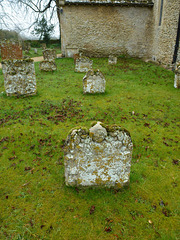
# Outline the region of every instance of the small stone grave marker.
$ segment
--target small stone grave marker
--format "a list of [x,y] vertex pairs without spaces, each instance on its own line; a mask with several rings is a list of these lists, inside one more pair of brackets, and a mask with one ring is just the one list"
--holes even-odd
[[117,63],[117,57],[110,55],[108,59],[108,64],[111,65],[116,65]]
[[40,61],[39,67],[41,71],[49,72],[50,71],[56,71],[57,70],[57,66],[54,60],[45,60],[41,62]]
[[104,126],[101,122],[97,122],[96,124],[89,129],[80,127],[72,130],[68,136],[66,141],[65,150],[64,160],[65,168],[65,179],[66,185],[71,186],[83,186],[94,187],[98,186],[120,188],[124,186],[129,184],[129,180],[133,145],[129,132],[121,127],[116,125],[112,126]]
[[97,70],[89,70],[86,74],[83,79],[83,93],[93,93],[91,94],[98,93],[104,93],[105,91],[106,80],[105,79],[101,71]]
[[1,44],[1,54],[2,60],[9,59],[22,59],[23,57],[22,51],[22,47],[19,42],[15,41],[11,41],[5,40],[7,41],[2,41]]
[[31,59],[25,59],[23,60],[15,59],[13,60],[3,60],[2,63],[2,70],[4,77],[4,83],[5,89],[7,96],[26,95],[32,95],[36,94],[36,81],[34,65],[34,61]]
[[80,57],[76,59],[75,64],[75,72],[86,72],[90,69],[92,69],[92,67],[93,61],[89,59],[90,58],[84,56],[80,56]]
[[174,87],[176,88],[180,88],[180,62],[176,64],[175,72]]
[[41,46],[44,51],[46,48],[46,43],[42,43]]
[[57,56],[56,51],[55,49],[47,49],[43,50],[43,56],[44,60],[55,60]]

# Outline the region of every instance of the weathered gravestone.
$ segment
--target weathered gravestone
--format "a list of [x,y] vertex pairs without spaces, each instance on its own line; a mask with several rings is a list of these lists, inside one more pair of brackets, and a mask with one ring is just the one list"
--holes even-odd
[[57,56],[56,51],[57,50],[51,49],[46,49],[43,51],[43,55],[44,61],[42,61],[39,65],[41,71],[46,71],[46,72],[50,71],[54,71],[57,70],[57,66],[55,62],[56,56]]
[[104,93],[105,91],[106,80],[105,79],[102,73],[98,70],[89,70],[86,74],[83,79],[83,93]]
[[46,43],[42,43],[41,46],[44,51],[46,48]]
[[57,66],[54,60],[45,60],[41,62],[40,61],[39,67],[41,71],[47,71],[45,72],[53,71],[57,70]]
[[22,51],[22,47],[19,42],[15,41],[10,41],[6,40],[8,41],[2,41],[1,44],[1,54],[2,60],[9,59],[22,59],[23,57]]
[[7,96],[26,95],[32,95],[36,94],[36,81],[34,65],[34,61],[31,59],[25,59],[23,60],[16,59],[12,60],[3,60],[2,63],[2,70],[4,77],[4,84]]
[[174,87],[176,88],[180,88],[180,62],[176,64],[175,72]]
[[80,56],[80,57],[76,59],[75,64],[75,72],[86,72],[90,69],[92,69],[92,67],[93,61],[89,59],[90,58],[84,56]]
[[71,131],[67,138],[66,142],[64,159],[65,169],[65,179],[66,185],[71,186],[99,186],[119,188],[129,184],[130,171],[133,146],[129,132],[121,127],[116,125],[112,126],[105,126],[101,123],[97,122],[94,126],[89,129],[83,128],[78,128]]
[[117,63],[117,57],[113,56],[110,55],[108,59],[108,64],[111,65],[116,65]]
[[56,51],[55,49],[46,49],[41,52],[43,52],[43,56],[44,60],[55,60],[57,56]]

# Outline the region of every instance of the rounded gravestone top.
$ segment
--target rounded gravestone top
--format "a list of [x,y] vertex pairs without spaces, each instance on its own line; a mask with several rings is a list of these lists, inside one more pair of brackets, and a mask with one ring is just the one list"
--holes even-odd
[[107,135],[107,132],[105,128],[101,126],[101,122],[96,122],[98,123],[89,129],[89,134],[92,138],[94,142],[95,141],[99,143],[103,141]]

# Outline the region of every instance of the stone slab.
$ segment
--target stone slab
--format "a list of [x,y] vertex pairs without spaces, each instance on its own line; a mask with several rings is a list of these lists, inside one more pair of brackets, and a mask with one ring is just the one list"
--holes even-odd
[[43,52],[43,56],[44,60],[55,60],[57,56],[56,51],[55,49],[46,49],[41,52]]
[[88,58],[89,57],[82,56],[78,58],[77,58],[75,62],[75,72],[86,72],[90,69],[92,69],[92,67],[93,61]]
[[20,42],[14,41],[10,41],[6,40],[8,41],[2,41],[1,44],[1,54],[2,60],[18,59],[22,59],[23,57],[22,50],[22,46],[18,43]]
[[28,95],[32,95],[36,94],[36,81],[34,65],[34,61],[31,59],[26,59],[24,60],[6,60],[2,61],[2,70],[4,77],[4,83],[5,89],[7,96]]
[[91,94],[98,93],[104,93],[105,91],[106,80],[101,71],[97,70],[89,70],[86,74],[83,79],[83,93],[93,93]]
[[45,60],[41,62],[40,61],[39,67],[41,71],[49,72],[54,71],[55,71],[57,70],[57,66],[55,62],[56,61],[50,60]]
[[89,129],[80,127],[72,130],[68,136],[66,142],[64,158],[65,170],[65,182],[67,186],[90,187],[109,187],[120,188],[129,184],[130,171],[133,145],[129,132],[121,127],[116,125],[112,126],[105,126],[101,123],[97,122],[94,126]]

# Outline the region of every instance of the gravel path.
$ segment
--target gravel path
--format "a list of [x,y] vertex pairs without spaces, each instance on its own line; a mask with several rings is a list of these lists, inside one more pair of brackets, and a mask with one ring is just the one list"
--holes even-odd
[[[39,56],[41,57],[37,57],[31,58],[35,61],[33,62],[38,62],[43,61],[43,56]],[[62,57],[62,54],[57,54],[57,57]],[[0,64],[0,68],[2,68],[1,62]]]

